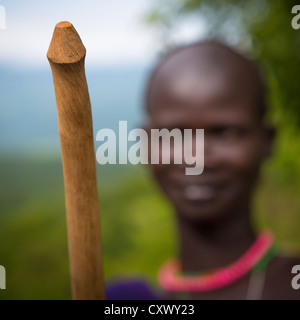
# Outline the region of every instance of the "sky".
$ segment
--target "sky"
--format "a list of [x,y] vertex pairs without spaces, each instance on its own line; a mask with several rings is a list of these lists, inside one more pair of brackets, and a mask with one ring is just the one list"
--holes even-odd
[[[57,123],[54,93],[50,68],[46,56],[55,25],[61,21],[70,21],[78,32],[87,50],[85,62],[90,93],[92,102],[94,126],[96,130],[105,126],[110,128],[117,125],[119,120],[128,120],[133,127],[141,121],[141,107],[147,75],[156,60],[161,44],[159,43],[160,35],[144,23],[143,18],[150,9],[162,0],[54,0],[50,1],[40,0],[0,0],[0,150],[38,149],[49,149],[52,144],[58,149]],[[179,42],[188,42],[198,38],[201,30],[201,23],[197,20],[180,25],[174,33],[174,38]],[[1,9],[5,8],[6,16],[6,28],[2,31]]]
[[144,63],[155,54],[154,41],[153,36],[142,22],[142,17],[153,1],[149,0],[90,0],[86,1],[62,0],[43,1],[32,0],[28,1],[0,0],[0,4],[6,9],[6,30],[0,30],[0,63],[12,64],[18,66],[32,67],[44,66],[48,64],[45,58],[55,24],[61,21],[69,21],[73,24],[80,35],[88,51],[87,62],[93,65],[102,64],[113,64]]
[[[143,21],[143,17],[148,10],[159,1],[155,0],[88,0],[84,1],[68,0],[54,0],[50,1],[40,0],[29,0],[25,1],[15,0],[0,0],[0,5],[6,9],[6,30],[0,30],[0,64],[6,64],[18,67],[47,67],[48,63],[45,58],[55,24],[61,21],[70,21],[79,33],[87,50],[87,57],[86,62],[88,66],[105,65],[115,65],[148,64],[155,56],[159,48],[156,34]],[[176,30],[176,37],[184,40],[199,37],[199,22],[182,26],[180,30]]]

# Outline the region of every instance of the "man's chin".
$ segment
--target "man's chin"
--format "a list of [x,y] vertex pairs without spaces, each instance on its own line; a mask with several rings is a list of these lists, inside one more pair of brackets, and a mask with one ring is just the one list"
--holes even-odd
[[232,210],[228,210],[228,206],[222,204],[215,201],[199,201],[198,203],[194,202],[187,202],[183,203],[179,206],[174,205],[178,215],[179,215],[183,218],[195,223],[210,223],[217,222],[228,216]]
[[205,211],[198,212],[191,210],[187,210],[183,213],[179,213],[182,217],[195,223],[213,223],[214,221],[218,221],[221,214],[215,212]]

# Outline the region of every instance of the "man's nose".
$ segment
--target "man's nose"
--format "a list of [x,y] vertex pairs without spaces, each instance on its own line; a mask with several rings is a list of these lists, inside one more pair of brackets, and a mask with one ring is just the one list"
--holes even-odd
[[[206,137],[204,132],[203,145],[199,146],[199,139],[197,140],[195,135],[193,135],[192,143],[183,143],[182,148],[174,146],[174,149],[172,163],[177,165],[183,168],[190,167],[195,167],[194,159],[193,161],[190,156],[197,157],[198,162],[199,164],[199,157],[203,157],[204,166],[204,170],[212,170],[218,167],[220,163],[220,158],[218,152],[217,147],[212,140],[208,137]],[[176,163],[175,159],[176,155],[182,159],[182,163]]]
[[203,131],[198,133],[198,135],[190,135],[192,134],[182,136],[182,140],[178,141],[177,139],[177,143],[173,140],[171,144],[171,164],[172,164],[184,167],[194,167],[196,162],[198,164],[203,161],[204,155],[204,136]]

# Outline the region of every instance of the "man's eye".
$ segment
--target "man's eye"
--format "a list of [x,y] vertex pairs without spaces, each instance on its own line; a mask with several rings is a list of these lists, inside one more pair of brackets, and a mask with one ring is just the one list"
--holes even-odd
[[241,136],[242,136],[243,132],[241,129],[234,127],[219,127],[212,130],[212,133],[214,137],[226,142],[230,142],[238,140]]

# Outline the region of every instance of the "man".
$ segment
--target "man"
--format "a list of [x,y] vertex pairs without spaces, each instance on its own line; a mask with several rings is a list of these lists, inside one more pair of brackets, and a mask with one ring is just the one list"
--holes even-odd
[[[164,288],[165,298],[174,299],[180,298],[199,299],[300,299],[300,293],[292,288],[291,283],[293,276],[291,272],[294,265],[300,264],[300,258],[285,257],[275,254],[272,234],[268,232],[256,234],[251,222],[252,209],[251,200],[262,162],[271,154],[274,130],[265,124],[264,117],[266,111],[265,90],[261,76],[255,64],[230,48],[217,42],[202,42],[180,48],[166,55],[154,69],[147,88],[146,105],[148,119],[147,128],[166,129],[171,130],[175,128],[183,129],[204,129],[204,172],[200,175],[185,175],[187,163],[175,164],[159,164],[151,166],[157,182],[173,206],[178,225],[179,239],[179,257],[175,261],[166,263],[159,272],[160,285]],[[192,142],[194,150],[196,139]]]

